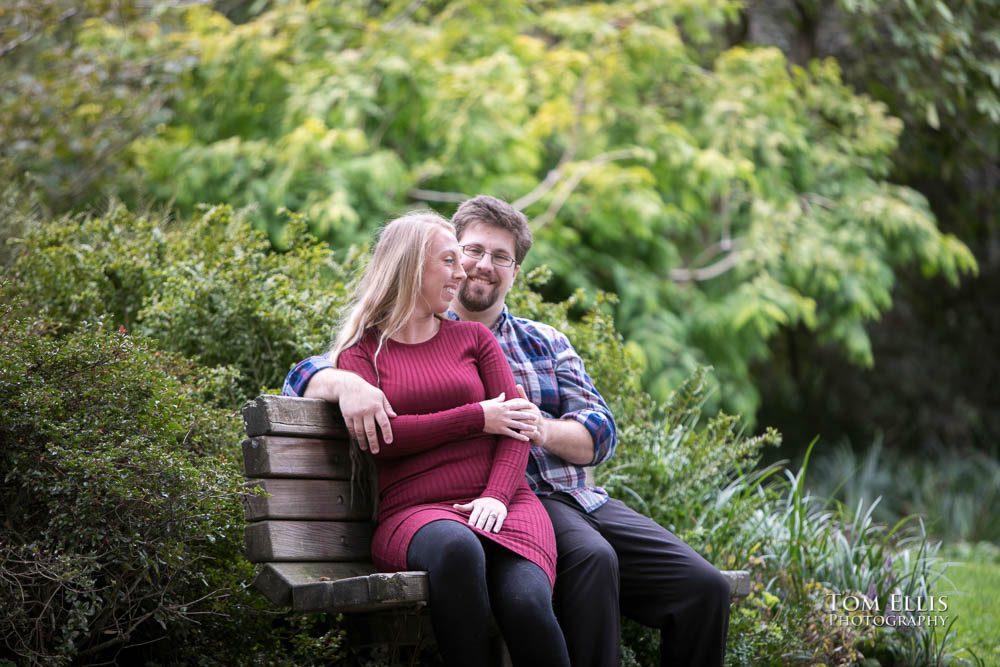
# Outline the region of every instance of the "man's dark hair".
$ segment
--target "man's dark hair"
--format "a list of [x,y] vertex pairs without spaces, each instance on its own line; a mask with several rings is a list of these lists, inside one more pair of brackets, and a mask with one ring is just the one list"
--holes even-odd
[[506,202],[488,195],[477,195],[461,204],[451,219],[455,227],[456,236],[460,241],[466,227],[475,223],[481,223],[507,230],[513,235],[515,243],[515,262],[520,265],[532,245],[532,236],[527,219],[522,213]]

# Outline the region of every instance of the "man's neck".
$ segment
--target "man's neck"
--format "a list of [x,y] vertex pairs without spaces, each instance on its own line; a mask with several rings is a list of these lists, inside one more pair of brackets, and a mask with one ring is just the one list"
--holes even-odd
[[491,328],[496,322],[504,308],[504,301],[499,301],[488,309],[476,312],[470,311],[463,307],[456,298],[451,305],[453,312],[458,315],[461,320],[468,321],[475,321],[484,324],[487,328]]

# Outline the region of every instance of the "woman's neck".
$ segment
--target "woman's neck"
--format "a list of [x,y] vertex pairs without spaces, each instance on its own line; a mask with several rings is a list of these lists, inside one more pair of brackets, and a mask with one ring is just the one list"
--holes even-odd
[[435,336],[440,327],[441,321],[432,313],[425,314],[415,314],[409,318],[402,328],[392,335],[389,339],[406,344],[414,344],[424,342]]

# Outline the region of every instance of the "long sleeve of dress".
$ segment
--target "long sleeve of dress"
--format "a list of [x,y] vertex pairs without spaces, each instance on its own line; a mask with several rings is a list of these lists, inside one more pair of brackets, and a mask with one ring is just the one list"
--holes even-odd
[[[477,403],[470,403],[443,411],[421,414],[402,414],[390,419],[394,442],[386,444],[380,430],[378,434],[380,449],[379,454],[372,454],[377,458],[391,458],[413,454],[482,433],[485,423],[483,408]],[[360,345],[343,351],[338,360],[337,367],[356,373],[372,385],[377,387],[377,379],[372,361]],[[526,462],[521,469],[523,473]]]
[[[507,437],[501,437],[496,449],[487,486],[483,495],[493,497],[508,505],[518,485],[524,478],[529,452],[528,443]],[[508,362],[494,336],[483,326],[478,326],[477,331],[479,351],[480,375],[488,396],[495,396],[503,392],[509,400],[518,396],[515,381]]]

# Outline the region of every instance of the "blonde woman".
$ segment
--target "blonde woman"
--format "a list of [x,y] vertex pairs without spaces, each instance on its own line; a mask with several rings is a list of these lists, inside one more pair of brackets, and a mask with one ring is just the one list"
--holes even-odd
[[[515,665],[569,665],[566,645],[552,609],[551,593],[555,575],[555,538],[549,518],[524,478],[533,413],[504,398],[518,396],[513,376],[496,339],[481,323],[453,321],[443,316],[465,277],[453,225],[435,213],[419,212],[391,221],[383,230],[330,356],[337,367],[354,372],[381,389],[397,413],[392,420],[393,441],[371,448],[378,474],[379,511],[372,547],[373,562],[384,571],[425,570],[429,573],[431,620],[443,658],[448,665],[481,665],[491,663],[489,635],[492,614],[501,630]],[[506,436],[490,435],[486,432],[506,432]]]

